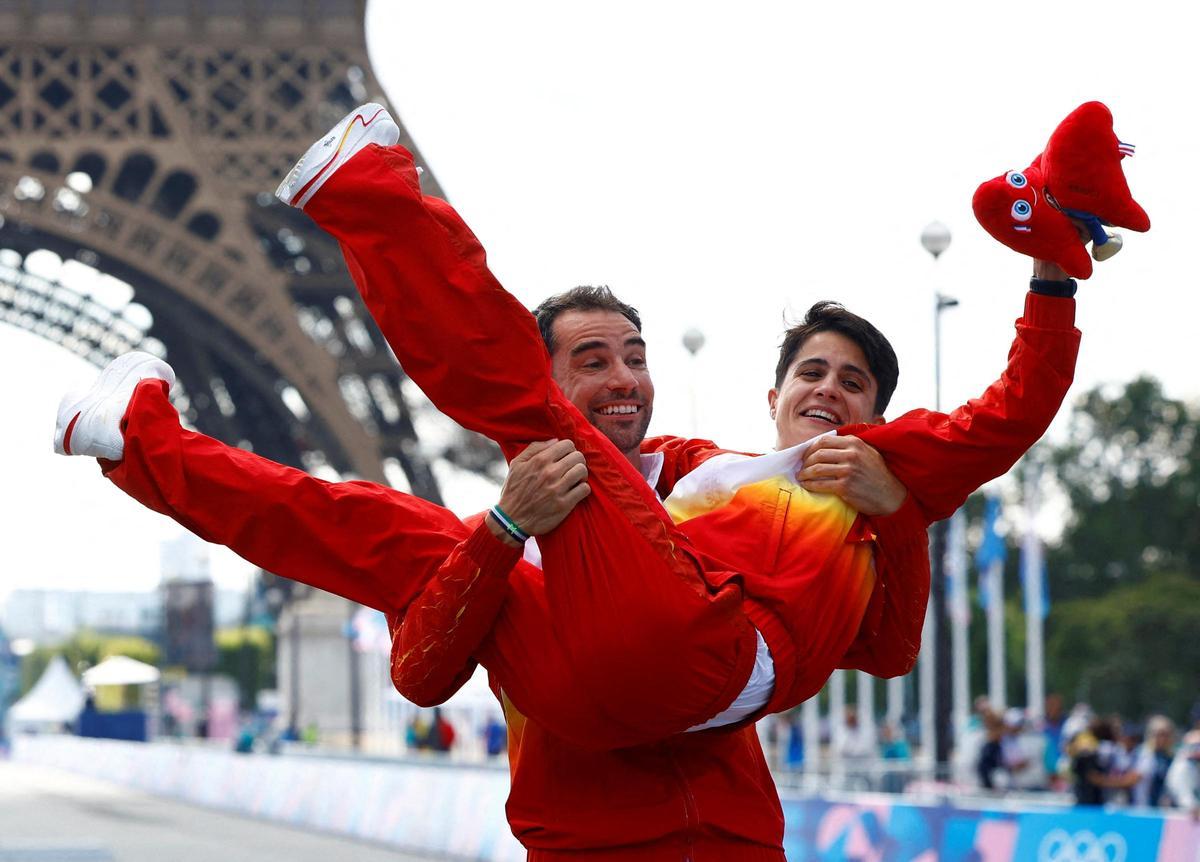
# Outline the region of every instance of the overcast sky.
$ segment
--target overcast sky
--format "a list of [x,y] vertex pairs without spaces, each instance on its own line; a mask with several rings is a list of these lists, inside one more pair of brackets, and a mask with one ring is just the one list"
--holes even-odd
[[[576,283],[605,283],[642,310],[658,394],[652,432],[690,434],[690,368],[681,335],[696,326],[708,339],[695,364],[699,432],[733,448],[764,449],[773,441],[765,402],[784,314],[800,314],[816,299],[837,299],[873,320],[891,337],[901,361],[901,382],[888,416],[933,403],[932,295],[938,288],[962,303],[944,314],[943,404],[952,405],[980,392],[1001,370],[1029,273],[1029,262],[995,243],[973,220],[969,200],[979,182],[1030,162],[1059,120],[1084,100],[1100,99],[1112,108],[1119,137],[1138,146],[1125,174],[1155,226],[1146,236],[1126,232],[1126,248],[1080,287],[1078,320],[1084,336],[1075,391],[1148,373],[1161,378],[1171,396],[1200,399],[1193,256],[1200,114],[1193,106],[1193,85],[1200,77],[1193,13],[1171,6],[1092,3],[1075,16],[1061,4],[892,3],[818,4],[764,3],[415,3],[375,0],[368,7],[367,33],[374,69],[397,113],[451,199],[480,237],[501,280],[527,305]],[[141,588],[157,583],[159,542],[179,529],[125,499],[85,459],[55,459],[48,454],[55,407],[62,390],[93,375],[85,364],[27,333],[0,325],[7,487],[0,506],[6,548],[0,585]],[[920,229],[936,218],[951,227],[953,244],[936,266],[919,244]],[[228,555],[216,554],[217,575],[225,584],[243,582],[249,567]],[[474,492],[457,503],[464,512],[484,504]]]

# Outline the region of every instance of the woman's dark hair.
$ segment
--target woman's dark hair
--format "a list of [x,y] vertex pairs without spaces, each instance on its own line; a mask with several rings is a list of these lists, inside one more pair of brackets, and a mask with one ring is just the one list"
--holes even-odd
[[876,327],[863,318],[850,312],[837,302],[821,301],[810,307],[802,322],[788,329],[781,344],[775,377],[775,389],[781,387],[785,377],[799,350],[809,338],[821,332],[835,332],[853,341],[862,351],[877,385],[877,393],[874,407],[876,415],[882,415],[891,399],[898,382],[898,360],[890,343]]

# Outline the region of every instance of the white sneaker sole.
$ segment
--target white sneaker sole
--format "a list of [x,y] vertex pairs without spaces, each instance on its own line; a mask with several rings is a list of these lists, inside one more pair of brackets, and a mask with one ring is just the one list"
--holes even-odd
[[[82,394],[68,393],[59,404],[54,439],[54,452],[64,455],[85,454],[119,461],[123,455],[123,441],[120,435],[119,425],[135,386],[143,379],[162,379],[173,385],[175,381],[174,370],[161,359],[145,352],[136,351],[119,356],[104,368],[91,388]],[[86,452],[79,451],[81,447],[72,445],[79,437],[78,429],[81,424],[91,425],[95,422],[114,425],[116,438],[108,444],[95,440],[85,442]],[[83,433],[87,437],[96,436],[91,428]],[[118,407],[121,412],[114,417],[111,412]],[[123,392],[127,395],[120,403],[116,403]]]
[[385,108],[377,103],[367,103],[349,113],[323,137],[312,145],[293,167],[275,192],[276,197],[286,204],[302,209],[327,180],[347,161],[369,144],[375,143],[385,146],[393,146],[399,140],[399,128]]

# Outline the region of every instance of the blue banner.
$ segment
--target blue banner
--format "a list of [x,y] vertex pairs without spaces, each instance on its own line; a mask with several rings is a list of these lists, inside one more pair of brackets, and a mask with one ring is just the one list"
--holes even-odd
[[1000,513],[1000,501],[998,497],[990,495],[985,498],[985,505],[983,531],[983,539],[976,553],[975,561],[979,576],[978,600],[981,607],[987,609],[989,599],[986,584],[986,573],[993,563],[999,562],[1002,566],[1007,556],[1007,546],[1004,538],[999,535],[996,528]]
[[1200,859],[1200,826],[1182,813],[1169,814],[1116,812],[1086,807],[1048,808],[1032,811],[972,809],[948,805],[926,806],[894,803],[891,796],[863,796],[844,803],[820,798],[783,800],[786,823],[785,849],[790,862],[1047,862],[1189,862]]

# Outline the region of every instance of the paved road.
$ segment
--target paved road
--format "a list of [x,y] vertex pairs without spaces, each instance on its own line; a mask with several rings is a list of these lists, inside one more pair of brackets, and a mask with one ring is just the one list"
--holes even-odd
[[133,791],[125,787],[43,767],[0,760],[0,862],[272,862],[432,862],[432,857],[414,856],[373,845],[223,813]]

